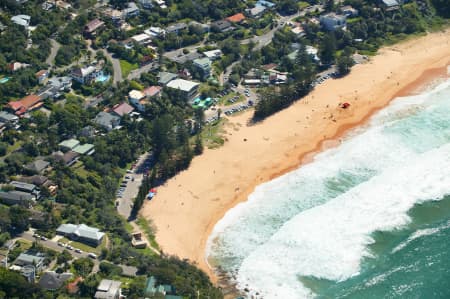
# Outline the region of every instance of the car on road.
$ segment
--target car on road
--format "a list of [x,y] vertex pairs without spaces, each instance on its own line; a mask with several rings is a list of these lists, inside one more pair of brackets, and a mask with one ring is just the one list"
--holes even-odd
[[130,179],[131,177],[127,175],[126,177],[125,175],[125,179]]
[[65,247],[63,243],[59,242],[56,244],[61,247]]
[[70,250],[73,250],[73,247],[71,245],[67,245],[66,248]]
[[88,256],[91,258],[96,259],[97,257],[97,255],[93,253],[88,253]]
[[78,249],[73,250],[78,253],[82,253],[82,251],[81,250],[77,248]]
[[44,236],[41,236],[40,239],[44,241],[45,241],[49,240]]

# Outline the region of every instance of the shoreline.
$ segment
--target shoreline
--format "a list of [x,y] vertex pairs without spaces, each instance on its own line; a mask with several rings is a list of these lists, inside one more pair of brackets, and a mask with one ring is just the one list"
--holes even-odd
[[[251,127],[245,125],[252,112],[229,118],[233,128],[227,128],[229,140],[221,148],[214,150],[206,150],[204,154],[195,158],[189,169],[179,174],[161,187],[154,201],[146,202],[141,211],[142,215],[153,220],[158,229],[156,239],[166,253],[177,255],[181,258],[187,258],[195,262],[209,275],[213,282],[218,283],[218,278],[206,261],[205,252],[207,241],[215,225],[229,209],[246,200],[256,186],[291,171],[312,160],[315,154],[338,144],[340,138],[355,128],[365,125],[372,115],[387,106],[394,98],[415,93],[447,74],[447,66],[450,61],[449,29],[384,48],[366,64],[355,66],[350,74],[340,79],[327,81],[318,87],[307,96],[286,109]],[[347,101],[351,103],[351,107],[346,110],[338,108],[337,103]],[[353,86],[361,81],[357,89]],[[199,175],[205,182],[198,180]]]

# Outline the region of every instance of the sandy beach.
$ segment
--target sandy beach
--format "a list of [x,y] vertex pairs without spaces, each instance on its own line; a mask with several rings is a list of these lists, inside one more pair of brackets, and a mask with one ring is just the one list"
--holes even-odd
[[[226,129],[226,143],[220,148],[213,150],[205,150],[204,154],[194,159],[189,169],[179,174],[158,189],[158,193],[154,200],[146,202],[141,211],[142,215],[153,221],[157,229],[156,239],[164,252],[194,261],[215,280],[214,274],[208,266],[205,259],[205,248],[207,239],[215,224],[231,208],[241,201],[245,201],[256,186],[289,171],[310,160],[316,152],[338,143],[341,136],[350,129],[362,124],[376,111],[384,107],[396,96],[408,94],[429,83],[440,76],[447,76],[447,67],[450,62],[450,30],[403,42],[399,44],[381,49],[378,54],[365,64],[355,66],[349,75],[341,79],[329,80],[319,86],[305,98],[288,108],[253,126],[246,126],[253,113],[249,111],[237,116],[230,117]],[[347,109],[338,108],[341,102],[348,102],[352,105]]]

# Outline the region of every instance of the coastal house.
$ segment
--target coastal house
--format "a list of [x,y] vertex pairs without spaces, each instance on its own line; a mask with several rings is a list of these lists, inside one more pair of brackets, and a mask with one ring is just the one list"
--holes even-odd
[[153,6],[153,1],[151,0],[139,0],[138,2],[141,4],[144,9],[151,9]]
[[0,111],[0,122],[2,122],[8,125],[16,125],[19,119],[18,116],[15,115],[7,112],[5,111]]
[[67,151],[72,150],[80,144],[81,143],[77,140],[72,138],[72,139],[65,140],[59,143],[58,145],[63,151]]
[[0,191],[0,202],[6,205],[20,205],[25,207],[29,207],[33,204],[35,200],[35,196],[29,193],[20,191],[10,191],[6,192]]
[[324,29],[330,31],[334,31],[338,29],[345,29],[346,27],[346,19],[345,15],[339,15],[335,13],[329,13],[324,15],[320,16],[320,22]]
[[38,83],[41,84],[43,84],[47,82],[49,75],[49,74],[48,70],[41,70],[36,73],[35,74],[36,78],[38,79]]
[[18,101],[12,101],[8,103],[8,107],[14,114],[18,116],[22,116],[26,113],[31,111],[37,109],[43,105],[43,103],[41,99],[38,95],[32,94],[25,97]]
[[220,59],[220,58],[223,54],[221,50],[219,49],[214,49],[216,50],[212,50],[203,52],[203,55],[209,59],[213,61],[214,60]]
[[100,69],[94,66],[90,65],[91,66],[83,67],[77,67],[72,70],[71,75],[72,79],[82,84],[89,84],[94,80],[99,77],[103,75],[103,71]]
[[140,33],[142,34],[135,35],[131,37],[132,41],[133,41],[141,45],[145,45],[143,46],[150,44],[152,41],[152,36],[146,33]]
[[73,277],[73,274],[69,272],[63,273],[57,273],[53,271],[47,271],[42,274],[38,284],[41,288],[50,291],[55,291],[61,288],[65,282]]
[[230,31],[235,29],[229,21],[225,20],[218,20],[220,21],[216,21],[211,24],[211,29],[215,32],[222,32],[222,33]]
[[52,154],[53,159],[57,162],[59,162],[63,164],[68,167],[72,166],[74,164],[78,161],[79,157],[79,154],[73,151],[69,151],[65,153],[59,151]]
[[94,19],[85,25],[84,30],[85,35],[90,38],[94,38],[104,26],[105,24],[104,22],[98,19]]
[[349,5],[345,5],[347,6],[342,6],[340,9],[341,13],[347,17],[357,17],[359,13],[358,10]]
[[123,18],[126,19],[138,16],[140,13],[138,6],[134,2],[130,2],[126,5],[128,6],[122,11]]
[[146,30],[144,30],[144,34],[145,33],[153,37],[158,38],[164,38],[166,34],[166,32],[163,28],[159,27],[153,27],[153,26]]
[[11,16],[11,21],[16,24],[20,26],[22,26],[27,30],[29,29],[30,21],[31,21],[31,17],[29,15],[19,14],[21,15],[16,15],[12,17]]
[[177,55],[168,57],[171,61],[181,64],[185,64],[187,62],[192,61],[196,59],[201,58],[202,56],[199,52],[195,51],[194,51],[186,54],[185,54],[181,52]]
[[130,104],[124,102],[123,103],[117,104],[116,105],[112,107],[111,112],[120,117],[123,117],[124,115],[128,115],[135,110],[134,109]]
[[94,120],[94,124],[95,123],[101,127],[108,131],[110,131],[118,127],[120,123],[120,117],[103,111],[97,114]]
[[85,143],[86,144],[79,145],[75,147],[72,151],[80,155],[92,155],[95,151],[94,146],[93,144]]
[[198,88],[200,84],[195,82],[182,79],[177,79],[170,81],[167,85],[168,88],[178,90],[180,91],[182,96],[187,100],[191,100],[197,94],[198,90]]
[[195,21],[192,21],[188,23],[189,27],[194,29],[194,30],[198,32],[205,33],[209,32],[211,27],[209,24],[206,24]]
[[197,69],[198,69],[201,74],[202,79],[205,79],[211,76],[211,66],[212,64],[210,59],[208,58],[202,58],[198,59],[195,59],[193,62],[193,66]]
[[177,74],[166,72],[159,72],[157,76],[158,78],[158,84],[164,86],[168,84],[171,81],[177,78],[178,76]]
[[30,253],[22,253],[18,256],[14,262],[14,265],[21,267],[32,266],[35,268],[35,272],[38,272],[42,270],[44,266],[45,255],[42,253],[32,253],[28,252]]
[[158,86],[152,86],[145,88],[143,91],[144,95],[149,99],[159,97],[161,96],[162,87]]
[[240,13],[237,13],[237,14],[230,16],[225,19],[226,20],[232,23],[239,23],[243,22],[246,18],[244,14]]
[[41,159],[38,159],[34,161],[29,163],[24,166],[24,169],[29,171],[29,172],[38,174],[42,173],[49,167],[50,163],[46,161]]
[[12,181],[8,183],[10,184],[9,185],[13,186],[16,191],[26,192],[35,196],[38,196],[39,194],[39,190],[37,186],[33,184],[17,181]]
[[400,8],[400,4],[399,1],[395,0],[381,0],[380,3],[382,7],[388,11],[391,11],[396,10]]
[[187,24],[185,23],[176,23],[167,27],[165,31],[169,34],[172,33],[176,34],[178,35],[180,31],[185,30],[188,28]]
[[32,65],[25,63],[17,62],[13,62],[8,65],[8,69],[13,72],[14,72],[21,69],[30,67]]
[[103,279],[98,286],[94,298],[99,299],[117,299],[121,298],[121,283],[122,282],[113,280]]
[[102,232],[96,228],[90,227],[84,224],[77,225],[68,223],[69,224],[62,224],[57,228],[56,233],[60,235],[66,236],[72,240],[84,243],[90,245],[97,247],[102,241],[105,235],[106,234]]

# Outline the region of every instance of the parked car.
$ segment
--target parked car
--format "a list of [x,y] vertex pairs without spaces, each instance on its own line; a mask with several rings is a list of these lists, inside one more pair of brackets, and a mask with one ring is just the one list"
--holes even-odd
[[96,259],[97,257],[97,255],[93,253],[88,253],[88,256],[91,258]]
[[75,252],[79,253],[83,253],[82,252],[81,250],[77,248],[76,250],[75,248]]

